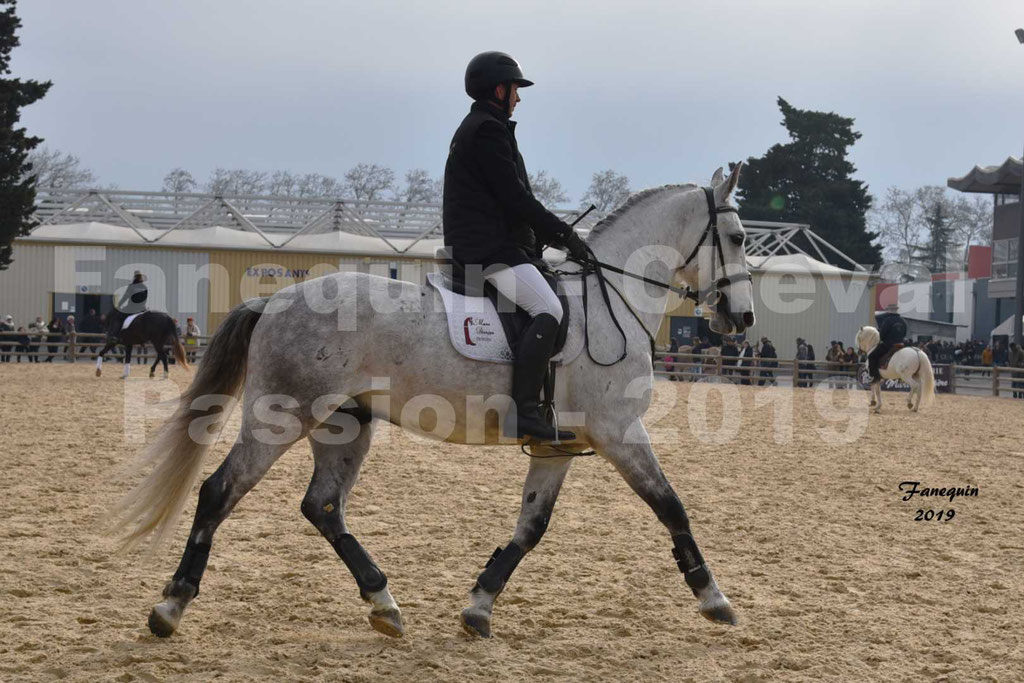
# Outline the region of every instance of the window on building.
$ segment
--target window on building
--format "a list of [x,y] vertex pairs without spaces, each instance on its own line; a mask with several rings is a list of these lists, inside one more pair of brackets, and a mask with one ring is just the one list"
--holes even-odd
[[992,279],[1013,278],[1017,276],[1017,246],[1018,242],[1017,238],[1006,239],[993,241],[992,260]]

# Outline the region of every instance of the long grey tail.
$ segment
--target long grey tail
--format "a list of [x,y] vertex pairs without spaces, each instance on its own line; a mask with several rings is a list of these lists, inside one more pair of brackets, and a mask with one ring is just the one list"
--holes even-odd
[[[245,302],[232,310],[220,326],[204,353],[194,380],[181,398],[178,409],[162,428],[137,465],[138,470],[152,464],[152,469],[136,487],[117,503],[111,514],[119,529],[129,529],[121,545],[122,551],[135,547],[151,536],[153,547],[159,546],[170,537],[201,470],[204,457],[226,422],[241,390],[246,372],[249,343],[252,333],[264,310],[266,299]],[[190,427],[197,418],[207,418],[205,428],[196,434],[190,433]]]

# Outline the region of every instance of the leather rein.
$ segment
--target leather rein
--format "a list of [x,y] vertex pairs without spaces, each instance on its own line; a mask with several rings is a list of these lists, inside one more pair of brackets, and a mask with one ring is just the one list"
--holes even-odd
[[[600,366],[612,366],[623,360],[627,354],[626,335],[613,311],[607,287],[611,287],[647,335],[651,346],[652,362],[656,353],[654,337],[620,291],[612,284],[607,281],[602,271],[606,270],[651,284],[699,303],[702,296],[687,287],[679,287],[648,278],[599,261],[587,244],[586,249],[591,257],[584,263],[570,259],[582,266],[580,273],[583,281],[582,300],[584,312],[584,343],[591,361]],[[592,274],[596,275],[602,297],[623,342],[623,349],[617,360],[607,363],[596,360],[591,353],[589,338],[588,292],[585,279]],[[709,213],[709,220],[698,242],[680,268],[685,268],[695,259],[709,236],[724,274],[726,267],[720,232],[718,228],[718,215],[725,213],[739,213],[736,207],[716,204],[712,188],[703,187]],[[728,297],[721,290],[725,287],[752,279],[750,272],[746,268],[739,276],[715,278],[717,263],[712,257],[712,273],[713,287],[706,291],[705,305],[716,306]],[[572,224],[578,223],[591,210],[589,209]]]

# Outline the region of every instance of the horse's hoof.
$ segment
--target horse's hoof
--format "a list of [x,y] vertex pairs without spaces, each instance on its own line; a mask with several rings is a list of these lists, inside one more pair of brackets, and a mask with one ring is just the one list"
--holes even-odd
[[738,618],[727,600],[724,604],[720,604],[715,606],[700,610],[701,615],[712,622],[730,625],[738,625]]
[[463,628],[469,635],[484,638],[492,638],[490,626],[491,619],[489,614],[481,610],[470,607],[463,610],[461,614],[461,621]]
[[149,378],[151,379],[155,378],[155,374],[156,373],[152,372],[149,374]]
[[101,369],[99,368],[98,367],[95,371],[95,376],[97,377],[101,377]]
[[387,608],[383,610],[371,612],[368,618],[370,624],[373,629],[387,636],[395,638],[401,638],[404,634],[404,626],[402,620],[400,610],[393,608]]
[[160,603],[151,610],[148,620],[148,626],[151,632],[157,637],[164,638],[171,636],[174,632],[180,620],[180,614],[175,614],[175,610],[167,603]]

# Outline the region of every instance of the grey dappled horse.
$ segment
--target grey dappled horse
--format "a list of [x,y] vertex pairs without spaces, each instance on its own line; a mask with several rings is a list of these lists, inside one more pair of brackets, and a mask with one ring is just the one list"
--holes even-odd
[[[236,505],[291,445],[305,436],[313,447],[314,473],[300,508],[350,568],[363,598],[371,604],[369,619],[374,629],[391,636],[403,635],[401,615],[384,575],[345,525],[345,503],[369,448],[376,419],[455,443],[510,443],[501,436],[501,412],[508,408],[511,366],[468,360],[453,349],[439,295],[430,287],[363,274],[339,273],[288,287],[267,299],[241,305],[230,313],[208,347],[196,377],[174,414],[147,452],[155,468],[118,506],[124,523],[132,527],[126,545],[137,544],[152,534],[157,543],[170,535],[201,470],[202,458],[244,384],[241,432],[223,463],[201,486],[193,525],[179,566],[150,615],[149,628],[160,637],[174,632],[187,605],[197,596],[215,531]],[[664,316],[668,292],[608,272],[608,282],[628,297],[637,316],[612,292],[610,305],[625,331],[620,339],[592,274],[588,279],[590,347],[599,362],[613,361],[627,346],[624,360],[606,367],[596,363],[586,351],[558,371],[558,412],[583,416],[569,426],[578,434],[578,442],[561,446],[537,446],[525,482],[520,515],[511,542],[491,559],[474,586],[461,622],[469,633],[489,637],[493,605],[521,558],[541,540],[573,456],[589,447],[610,462],[664,524],[672,538],[674,556],[705,617],[716,622],[735,623],[735,614],[697,549],[684,508],[662,472],[642,420],[653,393],[651,345],[644,329],[656,331]],[[662,282],[681,282],[718,300],[712,328],[720,332],[742,331],[753,323],[752,290],[744,254],[744,229],[728,200],[738,181],[739,165],[726,180],[718,169],[707,192],[694,185],[668,186],[638,193],[592,231],[587,240],[598,260]],[[572,325],[584,324],[580,296],[570,297]],[[423,405],[434,408],[433,426],[420,421]]]

